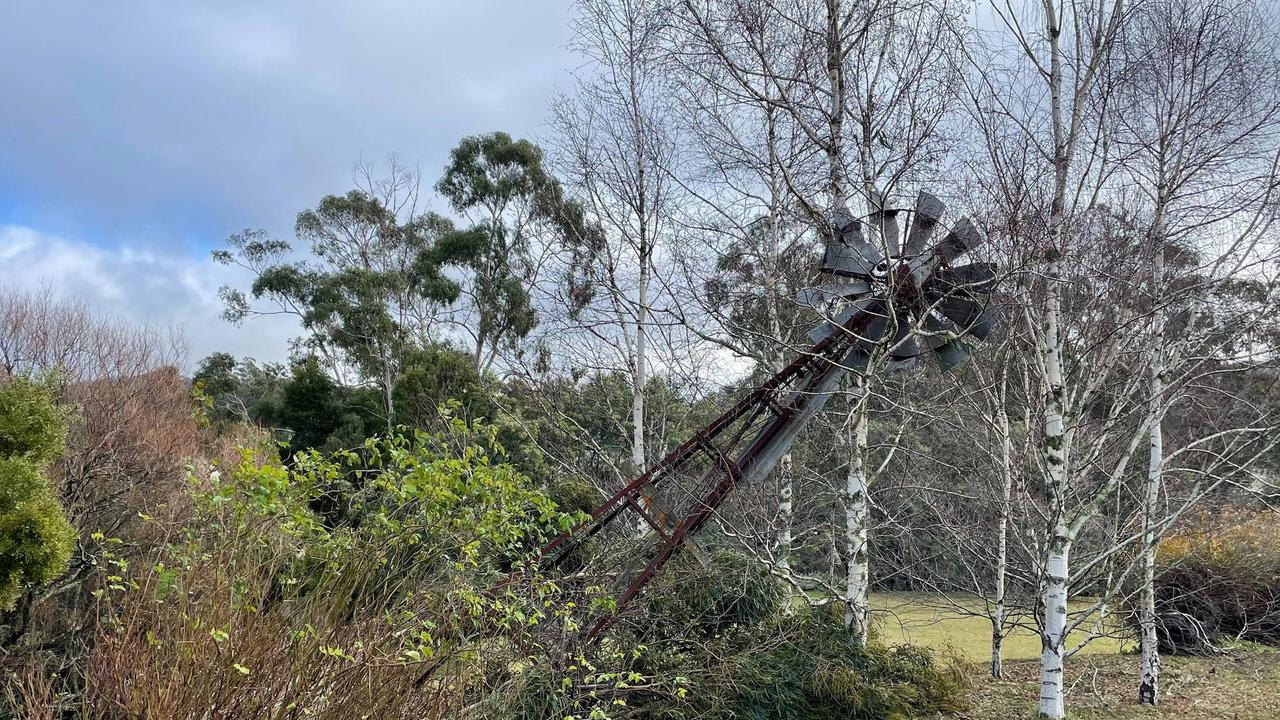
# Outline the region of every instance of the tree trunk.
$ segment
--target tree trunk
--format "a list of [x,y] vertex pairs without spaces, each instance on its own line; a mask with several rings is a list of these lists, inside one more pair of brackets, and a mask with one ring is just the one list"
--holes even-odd
[[[790,557],[793,540],[792,531],[793,515],[793,490],[794,492],[792,457],[790,452],[780,459],[778,471],[777,527],[776,538],[776,567],[783,572],[790,572]],[[789,593],[790,584],[786,585]]]
[[392,433],[394,426],[394,379],[389,364],[384,365],[384,399],[387,416],[387,427],[388,433]]
[[1039,718],[1062,720],[1065,714],[1063,682],[1070,540],[1067,524],[1068,467],[1064,417],[1066,400],[1061,352],[1061,270],[1067,187],[1072,149],[1063,117],[1063,78],[1059,28],[1052,4],[1046,2],[1048,24],[1046,32],[1050,48],[1050,71],[1048,81],[1054,149],[1053,165],[1054,182],[1049,221],[1048,246],[1045,253],[1046,260],[1042,360],[1045,396],[1044,425],[1044,447],[1051,529],[1045,547],[1042,599],[1043,609]]
[[833,210],[845,207],[847,203],[844,160],[844,137],[843,126],[846,96],[843,47],[840,30],[840,3],[836,0],[827,0],[826,56],[826,69],[830,102],[827,114],[828,129],[827,146],[824,150],[828,160],[828,184]]
[[635,333],[635,349],[632,408],[632,459],[633,472],[638,473],[643,472],[646,466],[646,453],[644,432],[645,418],[645,388],[647,376],[647,367],[646,346],[649,273],[645,239],[641,238],[640,273]]
[[380,356],[382,368],[381,388],[383,393],[384,408],[386,415],[386,427],[388,434],[392,434],[394,427],[394,395],[395,373],[391,351],[387,348],[385,343],[379,340],[376,344],[376,349]]
[[1065,526],[1060,525],[1055,529],[1046,558],[1046,573],[1043,592],[1043,618],[1039,717],[1043,719],[1061,720],[1065,715],[1063,674],[1066,637],[1070,541]]
[[1049,262],[1047,266],[1043,353],[1042,358],[1046,394],[1044,439],[1047,480],[1052,528],[1046,546],[1042,595],[1043,610],[1041,672],[1040,717],[1058,720],[1064,718],[1063,672],[1069,567],[1070,534],[1067,526],[1066,513],[1068,474],[1064,426],[1065,402],[1060,332],[1060,261],[1057,255],[1058,241],[1061,237],[1061,208],[1055,198]]
[[1063,673],[1070,539],[1066,521],[1067,475],[1064,423],[1064,393],[1059,328],[1060,307],[1059,292],[1060,265],[1055,249],[1050,249],[1054,254],[1048,265],[1045,310],[1044,345],[1042,361],[1046,388],[1045,415],[1045,458],[1052,529],[1046,547],[1042,594],[1043,612],[1041,672],[1040,717],[1061,720],[1064,716]]
[[844,492],[842,497],[846,519],[845,546],[846,564],[846,627],[855,633],[864,645],[867,641],[869,626],[868,586],[869,580],[869,568],[867,547],[869,510],[868,480],[864,461],[867,441],[867,426],[865,414],[865,399],[861,397],[855,401],[856,405],[853,411],[853,426],[849,443],[849,463]]
[[[1141,656],[1141,672],[1138,699],[1140,704],[1157,704],[1160,669],[1160,659],[1156,631],[1155,596],[1155,567],[1157,539],[1155,529],[1155,507],[1159,498],[1163,457],[1162,432],[1161,424],[1158,419],[1153,423],[1150,433],[1150,454],[1143,513],[1142,582],[1139,613]],[[1153,392],[1162,380],[1153,367]]]
[[1013,482],[1012,441],[1008,416],[1004,406],[1005,398],[1006,379],[1002,375],[1000,392],[995,399],[997,404],[996,415],[998,430],[1001,435],[1002,477],[1002,492],[998,525],[997,549],[994,588],[994,610],[991,618],[992,626],[991,675],[995,678],[1003,677],[1002,654],[1003,628],[1005,617],[1005,601],[1008,558],[1008,531],[1010,520]]
[[1163,461],[1162,412],[1165,378],[1165,320],[1162,306],[1164,274],[1164,191],[1160,187],[1151,235],[1153,263],[1152,268],[1152,336],[1150,378],[1151,429],[1149,435],[1149,463],[1143,502],[1142,525],[1142,582],[1139,607],[1141,669],[1138,704],[1157,705],[1160,670],[1160,661],[1156,631],[1155,592],[1155,565],[1158,540],[1158,505],[1162,481]]
[[[781,371],[788,362],[787,343],[783,335],[779,306],[782,289],[778,269],[781,244],[780,201],[783,192],[776,150],[777,144],[777,132],[773,106],[765,106],[766,135],[769,157],[769,179],[770,191],[769,228],[764,250],[765,262],[765,294],[770,334],[776,346],[772,364],[775,373]],[[792,456],[790,451],[780,459],[777,473],[778,487],[776,523],[776,568],[783,573],[789,573],[793,536],[792,526],[794,518],[794,480]],[[792,586],[787,582],[786,587],[789,595]]]

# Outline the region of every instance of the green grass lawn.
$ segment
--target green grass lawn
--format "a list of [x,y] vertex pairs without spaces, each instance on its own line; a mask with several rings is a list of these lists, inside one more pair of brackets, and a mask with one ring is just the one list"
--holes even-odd
[[[1111,622],[1109,636],[1094,640],[1066,662],[1067,710],[1072,720],[1146,720],[1157,718],[1192,720],[1270,720],[1278,716],[1275,706],[1280,695],[1280,652],[1256,646],[1242,647],[1226,654],[1204,657],[1165,657],[1163,663],[1161,705],[1156,709],[1136,705],[1139,663],[1131,633]],[[945,720],[1015,720],[1034,717],[1039,678],[1039,639],[1032,622],[1011,632],[1004,643],[1005,678],[994,681],[986,671],[990,656],[990,622],[981,614],[982,602],[975,598],[957,598],[952,602],[933,596],[909,593],[878,593],[872,595],[873,633],[884,643],[908,642],[954,652],[962,659],[973,662],[969,709],[947,716]],[[1082,613],[1090,604],[1079,600],[1071,609]]]
[[[983,604],[980,599],[960,597],[949,599],[914,593],[874,593],[871,597],[874,636],[886,643],[909,643],[923,645],[940,650],[949,648],[966,660],[985,663],[990,660],[991,624],[982,613]],[[1040,643],[1033,618],[1021,618],[1025,627],[1014,628],[1005,639],[1003,656],[1007,660],[1028,660],[1040,658]],[[1079,654],[1116,654],[1132,650],[1135,644],[1128,630],[1109,622],[1106,626],[1107,636],[1094,639]],[[1072,612],[1083,612],[1090,604],[1085,600],[1073,604]]]

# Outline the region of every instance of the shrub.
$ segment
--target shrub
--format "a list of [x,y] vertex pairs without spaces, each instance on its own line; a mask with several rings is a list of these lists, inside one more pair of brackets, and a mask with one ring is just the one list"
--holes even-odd
[[1200,653],[1213,650],[1224,641],[1243,640],[1280,646],[1280,548],[1274,540],[1280,532],[1280,514],[1271,511],[1226,513],[1198,520],[1164,541],[1159,547],[1156,601],[1158,643],[1162,651],[1172,653]]
[[735,626],[751,626],[765,621],[777,611],[784,594],[779,584],[759,562],[744,554],[728,550],[719,550],[712,555],[708,566],[704,568],[688,553],[683,553],[667,566],[648,591],[646,603],[649,613],[645,623],[661,636],[672,639],[690,636],[710,637],[726,631]]
[[66,434],[61,414],[53,402],[51,392],[42,386],[20,378],[0,386],[0,609],[12,609],[26,585],[50,583],[66,571],[73,547],[75,534],[49,484],[46,467],[62,450]]
[[719,700],[713,705],[725,707],[718,717],[759,719],[878,719],[914,717],[961,709],[969,681],[957,663],[937,660],[927,648],[911,646],[885,646],[874,642],[864,646],[844,628],[840,614],[825,608],[807,608],[792,615],[779,617],[756,634],[757,649],[737,654],[723,669],[707,674],[697,690]]
[[805,606],[787,609],[780,584],[747,555],[723,550],[715,553],[706,569],[686,554],[678,557],[652,585],[635,613],[628,612],[595,648],[580,648],[559,667],[555,662],[540,662],[530,674],[510,714],[517,718],[571,717],[704,718],[710,720],[882,720],[930,715],[962,709],[969,679],[959,663],[935,657],[928,649],[906,646],[864,645],[844,627],[841,608]]
[[[289,467],[281,465],[271,447],[244,451],[220,472],[191,477],[194,517],[173,522],[146,518],[170,543],[148,559],[103,552],[96,626],[88,639],[82,697],[76,700],[86,718],[169,717],[451,718],[464,716],[502,696],[517,666],[533,653],[532,631],[561,610],[535,572],[503,591],[492,591],[512,550],[561,530],[574,519],[558,510],[544,491],[506,465],[491,462],[492,428],[456,421],[441,432],[370,441],[357,453],[299,453]],[[325,524],[309,505],[328,483],[353,471],[367,475],[353,500],[357,522],[336,527]],[[18,689],[27,711],[49,710],[48,694]]]

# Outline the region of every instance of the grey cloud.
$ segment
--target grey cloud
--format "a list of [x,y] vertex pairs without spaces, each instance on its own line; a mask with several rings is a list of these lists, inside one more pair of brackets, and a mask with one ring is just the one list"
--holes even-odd
[[377,162],[394,152],[402,163],[419,166],[428,184],[438,176],[450,147],[463,135],[499,129],[535,137],[543,123],[550,95],[574,62],[567,52],[569,0],[436,2],[327,0],[171,2],[19,2],[5,2],[0,28],[0,285],[53,285],[59,293],[86,298],[106,313],[185,326],[194,360],[215,349],[281,360],[295,325],[264,319],[237,329],[219,320],[216,287],[227,282],[244,288],[248,279],[208,261],[208,252],[239,228],[260,227],[287,236],[295,214],[325,194],[350,189],[352,165],[362,159]]
[[567,2],[396,2],[257,2],[222,0],[208,3],[7,3],[0,29],[0,95],[6,105],[0,124],[0,190],[24,215],[10,220],[66,234],[204,250],[226,233],[245,225],[287,230],[294,213],[326,193],[348,189],[352,164],[362,156],[376,161],[392,151],[434,179],[449,149],[461,135],[498,129],[531,136],[541,128],[549,96],[572,62],[566,51]]
[[31,291],[52,288],[57,295],[86,300],[96,313],[140,324],[147,323],[180,332],[187,339],[189,367],[209,353],[220,350],[264,360],[281,361],[287,359],[287,339],[301,333],[294,319],[284,316],[250,318],[239,329],[222,320],[217,288],[224,284],[246,286],[249,280],[240,269],[217,265],[207,259],[129,246],[101,248],[14,225],[0,225],[0,285]]

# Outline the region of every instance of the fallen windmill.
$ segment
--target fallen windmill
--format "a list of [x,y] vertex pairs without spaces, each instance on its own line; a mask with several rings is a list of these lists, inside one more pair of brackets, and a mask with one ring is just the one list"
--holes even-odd
[[[763,480],[835,392],[847,371],[866,372],[875,352],[886,352],[891,367],[911,367],[919,356],[931,353],[944,371],[955,367],[967,357],[966,338],[985,339],[994,327],[996,315],[985,300],[994,285],[995,267],[988,263],[952,264],[984,241],[981,234],[967,218],[957,221],[938,242],[931,243],[946,208],[937,197],[921,192],[913,209],[885,209],[861,220],[837,210],[821,270],[830,283],[802,291],[795,299],[802,304],[828,309],[826,319],[808,334],[813,346],[797,355],[789,364],[597,507],[590,518],[551,541],[540,553],[544,564],[558,565],[578,546],[597,536],[627,511],[637,514],[653,532],[648,550],[616,559],[616,611],[621,611],[681,548],[706,524],[737,486]],[[614,616],[605,614],[589,629],[588,640],[597,637]],[[901,244],[902,225],[908,228]]]

